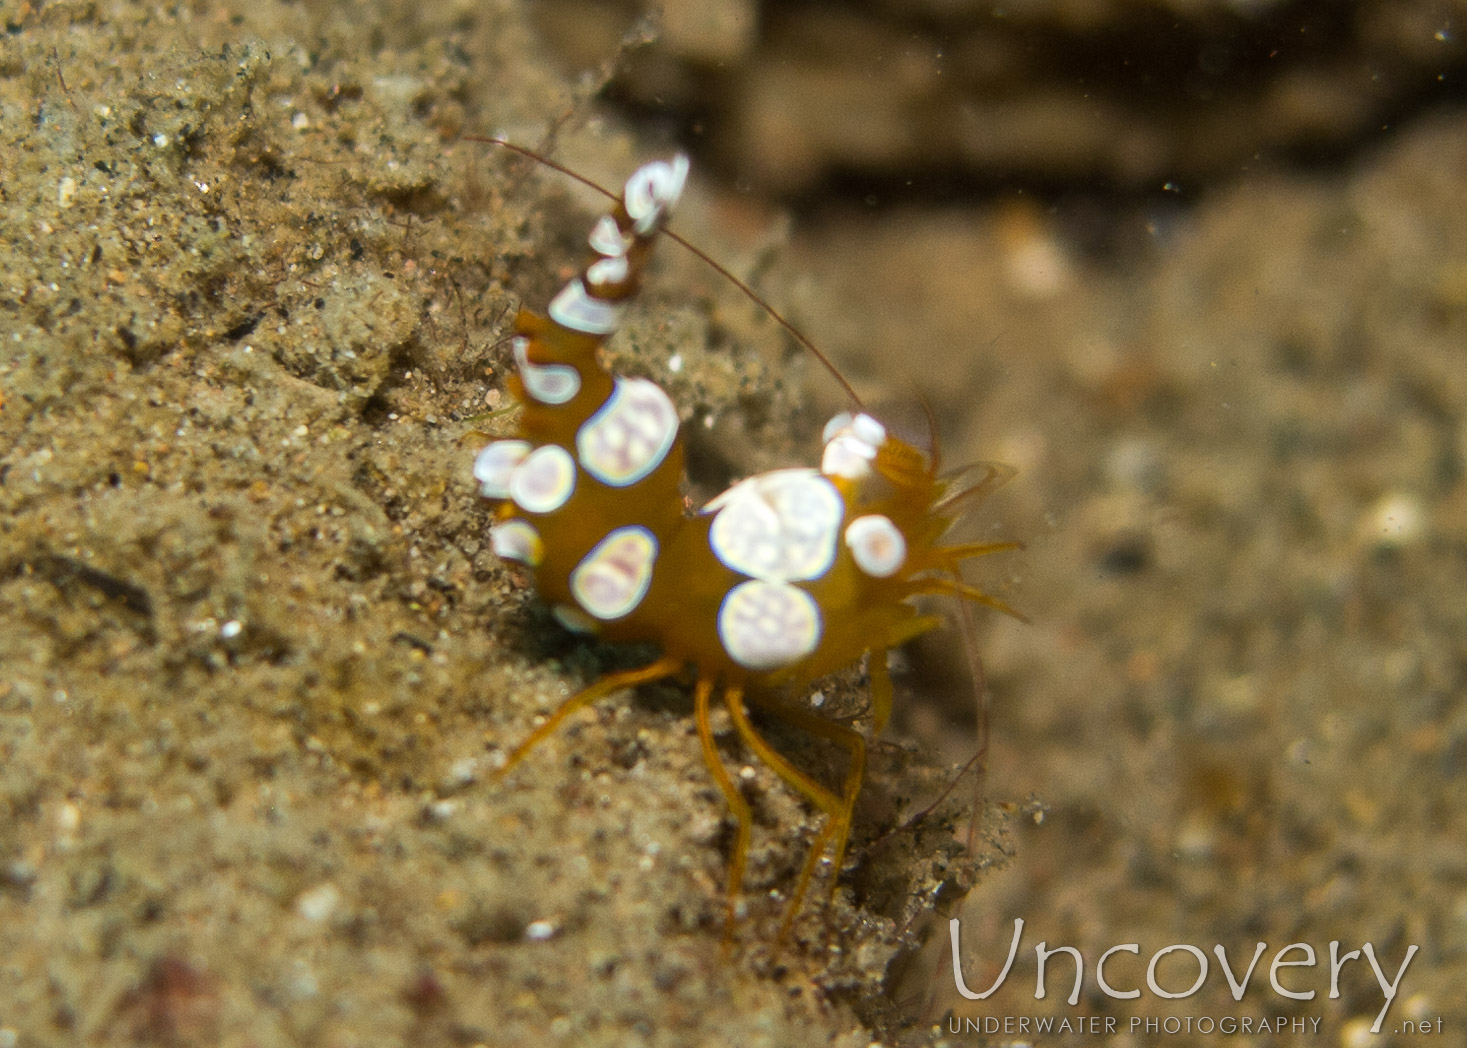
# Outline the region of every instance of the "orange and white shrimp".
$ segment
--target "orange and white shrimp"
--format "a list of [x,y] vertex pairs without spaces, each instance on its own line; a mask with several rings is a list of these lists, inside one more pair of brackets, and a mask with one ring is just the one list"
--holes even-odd
[[[1015,547],[1015,543],[942,544],[966,504],[1002,479],[990,467],[972,484],[939,473],[937,457],[899,439],[868,413],[842,413],[827,424],[819,467],[781,469],[744,479],[689,516],[682,497],[684,454],[677,410],[665,392],[647,379],[614,376],[599,362],[598,351],[640,286],[650,255],[688,176],[688,160],[679,156],[643,166],[631,176],[615,208],[594,223],[587,265],[550,302],[546,317],[522,309],[515,320],[513,393],[522,404],[517,437],[491,442],[477,457],[473,474],[495,507],[490,541],[495,554],[532,570],[540,596],[565,627],[613,641],[656,644],[662,655],[647,666],[607,675],[568,700],[504,759],[505,774],[574,712],[620,689],[691,672],[695,715],[703,756],[737,821],[728,877],[728,926],[731,930],[750,840],[752,810],[719,756],[709,721],[713,702],[720,697],[744,745],[827,816],[801,870],[784,922],[787,929],[821,857],[833,850],[832,890],[839,874],[866,765],[866,737],[787,699],[786,692],[869,656],[874,733],[882,731],[893,706],[887,652],[940,624],[914,605],[924,595],[945,594],[1010,612],[1002,602],[959,578],[960,562]],[[837,793],[794,766],[767,743],[750,721],[746,704],[842,747],[849,757],[842,787]]]

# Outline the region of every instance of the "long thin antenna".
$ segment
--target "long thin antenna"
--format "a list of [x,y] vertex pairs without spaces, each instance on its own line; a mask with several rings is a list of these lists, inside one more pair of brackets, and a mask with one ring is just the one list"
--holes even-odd
[[977,833],[984,814],[984,805],[987,783],[989,743],[991,731],[992,699],[988,684],[986,670],[976,642],[977,624],[971,603],[965,600],[958,600],[963,627],[964,647],[974,691],[976,714],[977,751],[969,763],[976,763],[973,813],[968,826],[967,844],[970,854],[975,850]]
[[[664,228],[664,234],[690,252],[731,283],[772,318],[821,364],[840,386],[855,408],[861,411],[865,407],[853,387],[832,362],[818,347],[765,299],[723,265],[673,230]],[[620,201],[619,195],[583,175],[528,148],[501,138],[465,135],[464,140],[500,146],[535,161],[588,187],[614,201]]]

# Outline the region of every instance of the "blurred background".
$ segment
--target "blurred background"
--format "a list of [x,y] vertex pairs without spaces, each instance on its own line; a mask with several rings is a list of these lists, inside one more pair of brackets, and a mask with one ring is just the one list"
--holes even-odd
[[[642,4],[556,1],[537,6],[535,20],[565,67],[599,79],[598,110],[635,125],[647,140],[684,143],[727,217],[783,216],[782,242],[757,270],[758,286],[828,350],[872,403],[934,406],[950,462],[988,458],[1017,466],[1019,475],[977,513],[979,535],[1023,538],[1029,550],[979,565],[974,576],[1032,617],[1030,626],[984,614],[980,640],[995,698],[989,795],[1015,806],[1009,868],[983,880],[961,911],[975,987],[996,977],[1016,916],[1029,928],[1007,988],[980,1007],[955,998],[942,954],[914,967],[902,991],[915,1013],[1105,1015],[1227,1015],[1319,1017],[1327,1041],[1361,1045],[1382,1001],[1369,969],[1347,969],[1336,1000],[1318,969],[1296,981],[1320,993],[1307,1003],[1256,989],[1235,1003],[1219,972],[1190,1000],[1115,1002],[1088,977],[1079,1006],[1066,1005],[1067,960],[1043,1002],[1033,1000],[1035,942],[1074,944],[1092,963],[1107,946],[1136,941],[1142,958],[1117,985],[1141,985],[1145,957],[1173,942],[1272,952],[1291,942],[1372,941],[1393,972],[1411,943],[1421,947],[1386,1024],[1446,1016],[1444,1031],[1463,1044],[1467,949],[1467,847],[1461,815],[1467,742],[1467,487],[1467,113],[1467,5],[1449,0],[1082,0],[667,3],[658,22]],[[911,656],[898,725],[961,760],[972,751],[972,700],[956,633],[926,639]],[[1179,962],[1170,980],[1184,988],[1196,971]],[[714,235],[738,248],[736,220]]]

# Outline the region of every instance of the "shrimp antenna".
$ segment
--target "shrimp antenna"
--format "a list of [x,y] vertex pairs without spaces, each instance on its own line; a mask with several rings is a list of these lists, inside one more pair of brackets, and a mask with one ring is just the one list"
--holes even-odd
[[961,599],[958,603],[962,624],[963,646],[969,665],[969,672],[974,691],[976,721],[977,751],[968,763],[977,768],[974,783],[974,812],[969,824],[967,844],[970,853],[974,851],[987,783],[988,761],[992,711],[992,697],[988,684],[986,670],[977,645],[977,625],[975,616],[970,602]]
[[[726,267],[672,229],[663,228],[663,234],[687,250],[731,283],[790,334],[800,346],[813,355],[839,385],[857,410],[864,409],[864,405],[851,384],[828,357],[806,336],[766,300]],[[536,162],[568,177],[614,201],[618,201],[620,197],[593,180],[528,148],[498,137],[464,135],[463,140],[500,146]]]

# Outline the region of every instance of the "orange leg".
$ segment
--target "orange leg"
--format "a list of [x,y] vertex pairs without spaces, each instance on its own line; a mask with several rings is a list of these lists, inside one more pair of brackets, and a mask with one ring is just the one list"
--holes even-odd
[[618,690],[662,679],[676,674],[683,667],[680,660],[663,658],[644,667],[612,674],[602,678],[568,699],[507,756],[503,765],[492,774],[494,779],[502,778],[536,746],[552,734],[569,716]]
[[866,742],[858,732],[793,707],[768,703],[760,704],[795,725],[842,745],[851,752],[843,796],[837,795],[794,766],[756,732],[744,709],[742,689],[730,688],[725,692],[725,699],[735,726],[746,745],[783,780],[827,814],[826,824],[816,836],[801,871],[779,932],[781,940],[787,935],[815,869],[831,841],[835,840],[835,856],[829,891],[833,894],[849,835],[855,798],[864,775]]
[[833,896],[846,848],[853,819],[854,806],[863,783],[866,766],[866,740],[859,732],[798,707],[779,702],[767,701],[756,701],[761,708],[817,736],[837,744],[849,752],[849,761],[841,795],[842,807],[835,837],[834,872],[828,887],[828,896]]
[[911,591],[916,594],[933,594],[953,596],[984,605],[1006,614],[1025,623],[1030,622],[1027,617],[1001,600],[973,586],[958,579],[932,578],[915,583]]
[[1023,548],[1023,544],[1015,541],[1000,541],[998,542],[958,544],[953,546],[943,547],[938,551],[950,558],[953,564],[966,560]]
[[716,747],[712,732],[710,718],[710,702],[714,680],[700,677],[695,687],[695,719],[705,761],[736,819],[737,827],[730,863],[723,947],[726,953],[732,943],[737,901],[741,886],[751,834],[752,814],[750,806],[724,765]]
[[932,615],[916,615],[888,629],[881,645],[870,650],[868,664],[872,693],[872,736],[881,734],[888,722],[892,711],[893,692],[887,658],[890,649],[904,644],[922,634],[941,625],[941,619]]

